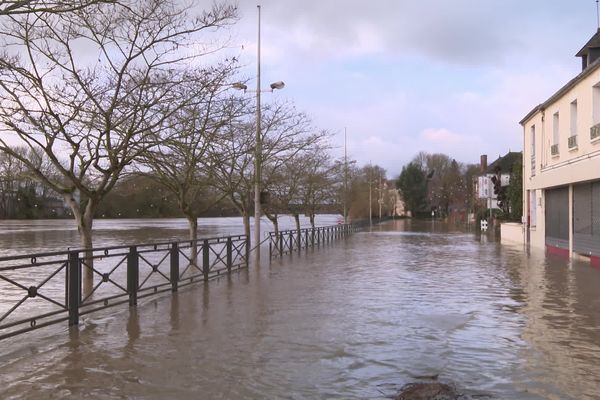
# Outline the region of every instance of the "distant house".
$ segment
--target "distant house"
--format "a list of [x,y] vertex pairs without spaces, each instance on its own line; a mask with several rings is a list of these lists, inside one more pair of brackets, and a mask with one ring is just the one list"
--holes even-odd
[[487,155],[481,155],[481,172],[477,179],[475,187],[476,194],[481,203],[481,206],[490,209],[499,209],[497,194],[494,191],[493,177],[500,177],[500,187],[507,187],[510,183],[510,178],[514,165],[520,163],[522,159],[522,152],[508,152],[507,154],[497,159],[488,166],[487,163]]
[[588,256],[595,262],[600,262],[600,29],[576,55],[582,59],[582,72],[575,77],[544,102],[538,105],[521,120],[524,140],[523,207],[526,222],[525,239],[528,244],[535,247],[546,248],[550,251],[571,255],[575,253]]

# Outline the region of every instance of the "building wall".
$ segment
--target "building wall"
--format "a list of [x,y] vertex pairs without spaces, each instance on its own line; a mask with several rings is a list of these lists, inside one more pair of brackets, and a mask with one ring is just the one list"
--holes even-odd
[[501,243],[506,243],[519,244],[524,245],[524,231],[523,224],[517,223],[501,223],[501,233],[500,237],[501,239]]
[[[523,199],[524,218],[529,222],[534,218],[536,225],[530,227],[530,244],[535,247],[545,247],[545,189],[554,187],[567,186],[579,182],[591,181],[600,179],[600,137],[590,139],[590,129],[600,122],[600,69],[597,69],[558,99],[533,115],[523,123],[524,148],[523,157],[524,166],[523,181],[524,190]],[[558,113],[558,129],[557,154],[552,154],[552,147],[555,141],[554,116]],[[531,195],[535,191],[536,196],[535,218],[527,213],[531,208]],[[571,116],[575,115],[572,103],[577,101],[576,118],[576,130],[572,133]],[[569,138],[574,132],[577,136],[577,146],[569,148]],[[535,130],[535,141],[531,131]]]

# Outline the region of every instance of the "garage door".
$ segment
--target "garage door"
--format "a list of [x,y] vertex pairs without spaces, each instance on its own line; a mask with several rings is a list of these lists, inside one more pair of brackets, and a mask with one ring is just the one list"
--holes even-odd
[[574,186],[573,191],[574,198],[573,209],[574,226],[573,249],[576,253],[596,256],[600,256],[600,182],[594,182]]
[[563,249],[569,249],[569,225],[568,218],[569,214],[568,209],[568,187],[546,190],[545,195],[545,225],[546,245]]

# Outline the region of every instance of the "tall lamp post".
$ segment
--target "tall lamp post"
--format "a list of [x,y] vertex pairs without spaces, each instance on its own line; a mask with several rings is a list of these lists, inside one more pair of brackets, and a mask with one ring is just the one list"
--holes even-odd
[[246,92],[256,92],[256,120],[255,165],[254,199],[255,207],[255,227],[254,231],[255,253],[255,258],[257,265],[260,261],[260,248],[261,238],[260,219],[262,214],[261,199],[261,179],[262,157],[261,119],[261,92],[272,92],[275,90],[284,88],[285,84],[281,81],[275,82],[270,84],[270,89],[262,90],[261,87],[261,6],[257,4],[258,14],[258,30],[257,53],[257,83],[256,90],[250,91],[244,83],[239,82],[232,85],[233,88]]
[[371,228],[372,226],[372,184],[371,179],[372,165],[370,160],[369,162],[368,182],[369,184],[369,224]]
[[344,128],[344,187],[343,210],[343,214],[344,224],[348,224],[348,219],[347,192],[348,171],[347,150],[347,135],[346,128]]

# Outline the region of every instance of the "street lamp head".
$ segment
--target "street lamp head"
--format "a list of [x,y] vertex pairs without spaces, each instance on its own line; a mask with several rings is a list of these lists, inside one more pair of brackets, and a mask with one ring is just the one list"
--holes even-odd
[[283,89],[285,85],[283,81],[278,81],[270,84],[270,88],[273,90],[279,89]]
[[242,90],[246,91],[248,86],[241,82],[237,82],[232,84],[232,87],[237,90]]

